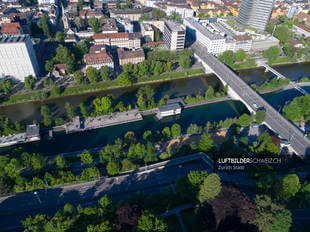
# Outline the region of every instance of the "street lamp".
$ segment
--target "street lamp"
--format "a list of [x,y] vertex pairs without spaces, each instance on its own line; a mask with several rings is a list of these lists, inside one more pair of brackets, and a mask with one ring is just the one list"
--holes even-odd
[[42,204],[42,203],[37,191],[35,191],[34,194],[34,196],[35,194],[40,204]]

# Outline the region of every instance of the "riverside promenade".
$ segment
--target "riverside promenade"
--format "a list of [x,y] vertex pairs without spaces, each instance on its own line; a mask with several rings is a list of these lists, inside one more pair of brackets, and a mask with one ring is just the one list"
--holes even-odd
[[83,131],[101,128],[111,126],[127,123],[143,120],[143,118],[139,110],[132,110],[130,111],[120,112],[116,112],[111,114],[93,117],[88,118],[80,120],[80,118],[79,117],[75,117],[71,122],[65,124],[65,129],[67,134]]

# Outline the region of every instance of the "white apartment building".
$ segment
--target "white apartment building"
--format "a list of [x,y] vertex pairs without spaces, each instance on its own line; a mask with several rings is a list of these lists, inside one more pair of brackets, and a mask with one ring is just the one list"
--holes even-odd
[[20,81],[24,81],[24,78],[29,75],[33,75],[36,78],[39,74],[39,68],[36,55],[34,50],[32,42],[29,36],[25,35],[5,35],[0,37],[0,76],[9,76]]
[[140,34],[138,33],[118,32],[120,33],[114,33],[106,34],[98,33],[93,36],[95,44],[98,45],[104,45],[114,47],[118,47],[132,49],[139,49],[141,46]]
[[197,41],[199,42],[206,47],[208,52],[214,54],[220,54],[226,50],[226,45],[224,36],[220,34],[214,33],[210,31],[200,23],[193,18],[187,18],[183,20],[186,27],[186,31]]
[[166,5],[166,9],[165,11],[167,15],[171,15],[174,12],[178,13],[181,17],[182,18],[193,17],[194,15],[194,11],[190,6],[184,5],[168,4]]
[[169,50],[180,50],[184,49],[186,33],[186,29],[184,25],[173,21],[166,21],[164,27],[163,40],[166,46]]

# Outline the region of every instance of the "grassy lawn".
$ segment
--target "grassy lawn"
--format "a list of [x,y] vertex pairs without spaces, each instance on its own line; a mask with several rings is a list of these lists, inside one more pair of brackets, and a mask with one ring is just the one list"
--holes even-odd
[[176,215],[170,215],[172,216],[165,217],[165,221],[167,222],[168,226],[168,232],[178,232],[182,231],[182,229],[180,225]]
[[296,58],[292,57],[294,58],[288,57],[282,57],[278,58],[274,61],[271,63],[271,65],[285,63],[295,63],[297,61]]
[[201,232],[207,229],[207,227],[200,215],[198,214],[194,208],[190,208],[192,209],[188,209],[181,212],[181,216],[183,220],[183,222],[188,232]]

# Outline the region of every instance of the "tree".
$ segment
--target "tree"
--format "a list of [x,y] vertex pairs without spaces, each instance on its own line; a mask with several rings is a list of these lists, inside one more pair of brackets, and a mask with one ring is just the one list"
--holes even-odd
[[260,124],[264,121],[266,116],[266,112],[263,110],[258,110],[255,115],[255,119],[256,123]]
[[78,42],[73,44],[72,48],[71,50],[74,55],[79,62],[81,63],[82,59],[83,59],[83,55],[85,55],[89,51],[87,43],[84,41],[80,41]]
[[39,21],[38,19],[37,26],[41,29],[42,29],[43,32],[46,37],[50,38],[51,36],[50,26],[48,22],[47,16],[44,13]]
[[85,83],[84,79],[84,75],[82,71],[78,70],[74,72],[74,78],[77,84],[80,85]]
[[142,214],[138,222],[138,230],[144,232],[163,232],[167,231],[167,224],[160,218],[154,214],[147,210],[145,210]]
[[41,114],[43,117],[43,124],[47,127],[52,125],[51,113],[49,108],[47,107],[49,106],[43,105],[41,108]]
[[166,138],[167,138],[167,139],[171,137],[171,132],[169,127],[165,127],[162,131],[162,135]]
[[136,96],[138,97],[137,103],[139,107],[139,109],[144,110],[149,108],[153,108],[154,106],[154,102],[153,95],[154,97],[154,92],[153,88],[147,85],[140,88],[139,89]]
[[209,86],[206,92],[205,97],[206,100],[210,100],[210,99],[214,98],[214,90],[212,86]]
[[63,169],[66,165],[66,161],[64,157],[59,155],[56,157],[56,164],[59,168]]
[[16,160],[18,159],[12,158],[9,163],[4,167],[5,171],[9,177],[13,178],[17,178],[19,175],[21,171],[21,166],[20,161]]
[[165,12],[158,8],[153,8],[152,11],[152,18],[160,19],[165,17],[166,16]]
[[87,151],[83,152],[80,156],[81,162],[84,164],[89,166],[90,165],[93,163],[93,158],[91,154]]
[[105,195],[98,200],[99,205],[104,209],[106,209],[110,206],[112,202],[106,193]]
[[183,21],[179,13],[175,11],[174,11],[170,14],[169,18],[173,20],[178,21],[178,22],[183,23]]
[[142,21],[146,20],[149,20],[150,18],[148,14],[146,13],[144,13],[139,17],[138,21],[139,25]]
[[27,90],[33,90],[35,86],[35,78],[31,75],[27,75],[29,76],[26,76],[24,80],[25,88]]
[[79,106],[80,107],[80,111],[83,117],[86,118],[90,115],[89,114],[88,110],[86,106],[82,101]]
[[6,95],[12,90],[13,86],[12,80],[10,79],[3,79],[5,80],[1,80],[0,83],[0,93],[2,92]]
[[93,16],[88,20],[89,27],[90,26],[96,34],[97,33],[100,31],[100,27],[101,25],[99,20]]
[[31,155],[31,169],[35,171],[38,171],[42,169],[46,166],[46,157],[42,155],[36,153]]
[[120,10],[121,6],[120,0],[116,0],[116,6],[118,10],[119,8]]
[[198,134],[202,132],[202,128],[200,127],[196,124],[190,124],[190,125],[187,129],[187,134],[190,135],[194,134]]
[[211,151],[214,147],[214,143],[212,139],[211,140],[211,135],[207,133],[203,133],[205,134],[202,134],[199,144],[199,149],[202,151],[206,152]]
[[283,49],[285,53],[288,57],[293,57],[294,55],[294,50],[293,46],[289,43],[285,43],[283,47]]
[[244,50],[242,49],[240,49],[236,51],[235,56],[236,61],[242,62],[240,61],[242,61],[246,58],[246,54]]
[[109,161],[111,162],[108,162],[107,167],[106,165],[107,173],[112,176],[119,174],[120,170],[120,166],[118,162],[113,161]]
[[290,230],[292,220],[290,211],[286,209],[282,206],[272,202],[270,197],[265,195],[259,196],[261,195],[257,195],[255,200],[256,206],[256,214],[255,218],[251,223],[255,225],[258,229],[261,232],[275,232],[279,231],[284,232],[289,232]]
[[290,36],[290,31],[287,26],[283,25],[284,26],[277,26],[274,33],[274,36],[279,39],[282,44],[286,43],[289,40]]
[[129,73],[128,72],[124,72],[118,76],[118,82],[119,86],[128,86],[132,84]]
[[74,107],[70,102],[66,102],[65,104],[65,108],[67,113],[67,117],[71,120],[73,119],[75,115],[75,111]]
[[102,80],[109,80],[110,78],[110,70],[108,66],[102,66],[100,69],[100,75]]
[[279,57],[280,53],[280,48],[279,50],[278,46],[273,46],[268,49],[264,51],[263,56],[269,60],[267,61],[271,63],[273,62]]
[[222,187],[221,182],[221,180],[217,173],[212,173],[207,176],[200,188],[199,195],[199,199],[200,203],[204,203],[206,201],[210,199],[214,199],[221,191]]
[[173,137],[176,138],[180,136],[181,134],[181,126],[178,124],[173,124],[171,128],[171,132]]
[[144,157],[144,161],[147,162],[153,162],[158,160],[157,158],[157,154],[156,150],[154,146],[151,142],[149,142],[147,143],[147,147],[146,156]]
[[276,198],[280,200],[287,200],[292,197],[295,196],[301,187],[300,180],[299,182],[299,177],[295,174],[288,174],[279,181],[280,182],[276,184],[275,189]]
[[243,114],[238,118],[238,122],[240,126],[244,127],[248,127],[250,125],[251,121],[251,116],[247,114],[243,113],[245,114]]
[[191,64],[191,59],[190,57],[185,55],[181,55],[179,59],[179,63],[180,67],[185,68],[190,68]]
[[235,58],[233,51],[229,51],[229,50],[224,52],[219,56],[219,60],[227,65],[231,67],[233,65]]
[[132,6],[132,1],[130,0],[126,0],[126,6],[127,8],[131,8]]
[[54,65],[54,64],[53,60],[47,60],[44,67],[46,71],[51,72],[52,72]]
[[95,112],[98,114],[107,114],[111,112],[112,106],[112,98],[109,96],[105,96],[101,98],[102,99],[96,98],[93,102],[93,103],[95,107]]
[[60,43],[62,43],[64,40],[64,34],[62,32],[58,31],[57,30],[55,37],[56,41]]
[[99,75],[98,74],[98,70],[96,68],[89,66],[86,70],[86,75],[90,82],[91,83],[95,83],[99,81],[100,79]]

